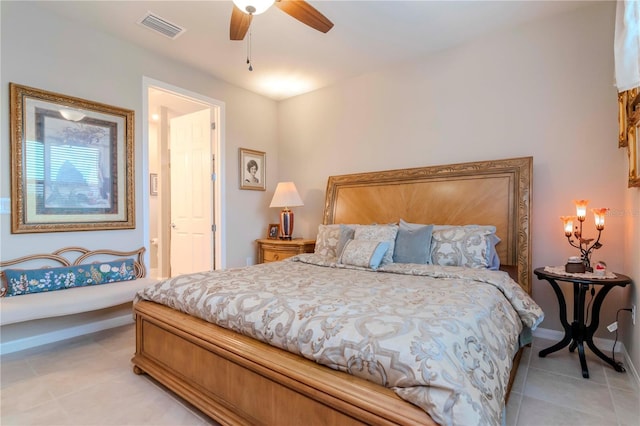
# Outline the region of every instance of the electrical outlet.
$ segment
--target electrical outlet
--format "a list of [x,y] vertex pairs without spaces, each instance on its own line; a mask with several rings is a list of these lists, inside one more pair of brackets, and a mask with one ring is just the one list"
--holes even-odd
[[636,321],[636,313],[637,311],[635,303],[633,306],[632,304],[632,310],[631,314],[632,320],[632,324],[635,325]]
[[617,330],[618,326],[617,322],[618,321],[614,322],[608,326],[607,325],[607,329],[610,331],[608,332],[613,332]]

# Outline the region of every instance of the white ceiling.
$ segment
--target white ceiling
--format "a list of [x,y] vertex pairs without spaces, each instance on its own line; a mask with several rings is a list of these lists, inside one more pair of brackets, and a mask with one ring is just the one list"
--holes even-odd
[[[309,28],[275,7],[253,18],[251,29],[253,72],[247,69],[247,41],[229,41],[229,23],[232,7],[232,1],[92,1],[41,1],[38,5],[135,44],[204,71],[220,79],[277,100],[318,89],[347,78],[384,68],[394,63],[413,61],[437,51],[451,47],[478,36],[541,17],[581,7],[589,1],[484,1],[373,1],[309,0],[311,4],[335,24],[334,28],[324,34]],[[149,11],[176,25],[186,28],[186,32],[173,40],[138,24],[138,20]]]

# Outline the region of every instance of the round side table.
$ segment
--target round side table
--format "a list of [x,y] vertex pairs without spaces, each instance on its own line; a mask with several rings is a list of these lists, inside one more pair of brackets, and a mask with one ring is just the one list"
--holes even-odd
[[[626,371],[621,362],[616,362],[598,349],[593,342],[593,336],[598,327],[600,310],[605,297],[611,289],[617,286],[624,287],[632,281],[629,277],[615,272],[616,278],[602,279],[567,276],[548,272],[543,268],[536,268],[533,273],[541,280],[545,280],[550,283],[557,297],[560,310],[559,315],[565,334],[561,341],[539,352],[539,357],[544,357],[569,345],[569,349],[572,353],[577,347],[584,379],[589,377],[584,350],[584,342],[600,358],[606,362],[619,372]],[[564,296],[557,281],[573,283],[573,299],[574,307],[572,324],[568,323],[566,304]],[[591,285],[603,287],[597,293],[593,302],[590,325],[585,323],[585,297]]]

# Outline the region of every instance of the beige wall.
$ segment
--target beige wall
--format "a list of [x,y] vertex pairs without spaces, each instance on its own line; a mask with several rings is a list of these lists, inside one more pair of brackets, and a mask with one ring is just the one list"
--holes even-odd
[[2,58],[0,72],[1,109],[0,160],[0,197],[9,198],[10,194],[8,86],[11,82],[135,110],[136,230],[124,230],[13,235],[10,231],[10,215],[0,215],[0,258],[7,259],[36,252],[44,252],[70,245],[77,245],[92,248],[133,248],[149,244],[143,233],[147,220],[145,213],[148,190],[143,185],[143,160],[146,156],[146,145],[142,138],[143,98],[142,81],[145,76],[225,103],[224,142],[224,175],[220,176],[225,189],[226,237],[225,245],[227,266],[244,266],[247,258],[256,259],[256,249],[253,241],[264,234],[269,220],[266,214],[276,182],[276,167],[269,167],[267,172],[268,192],[240,191],[238,180],[238,147],[267,151],[269,162],[277,163],[276,102],[226,83],[186,66],[166,59],[75,22],[59,17],[31,2],[1,2],[1,44]]
[[[534,267],[563,264],[568,256],[576,254],[564,237],[559,216],[574,213],[572,199],[590,198],[592,207],[606,206],[612,209],[603,236],[604,247],[594,255],[594,260],[605,260],[613,270],[638,276],[638,239],[631,241],[628,236],[638,219],[638,190],[626,190],[627,162],[626,152],[617,148],[617,99],[613,81],[613,33],[615,2],[595,3],[570,13],[534,22],[502,33],[490,35],[417,62],[392,66],[279,104],[280,135],[279,156],[280,179],[295,181],[306,204],[296,210],[296,232],[303,237],[313,237],[320,222],[327,176],[337,174],[523,156],[534,156],[534,177],[532,222]],[[534,280],[534,297],[546,312],[543,328],[561,330],[556,299],[548,284]],[[630,306],[629,290],[616,289],[607,296],[601,318],[604,325],[614,321],[616,308]],[[586,223],[586,236],[595,234],[594,220],[590,217]],[[632,347],[633,340],[628,331],[621,337]],[[634,357],[638,366],[638,350],[634,348]],[[612,339],[605,329],[600,335]]]

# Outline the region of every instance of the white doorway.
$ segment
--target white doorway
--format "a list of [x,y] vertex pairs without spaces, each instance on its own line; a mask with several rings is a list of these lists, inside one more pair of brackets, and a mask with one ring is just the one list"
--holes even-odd
[[224,264],[222,242],[223,199],[222,186],[217,177],[222,175],[222,136],[223,103],[145,77],[146,107],[148,118],[146,123],[147,159],[149,189],[145,223],[148,233],[149,276],[160,280],[181,274],[222,268]]
[[212,149],[211,123],[213,122],[210,109],[206,108],[195,112],[186,114],[170,119],[170,142],[169,146],[170,172],[170,276],[214,269],[213,223],[213,184],[212,177],[215,165],[213,160]]

